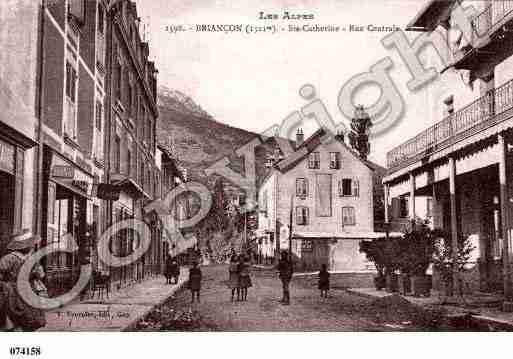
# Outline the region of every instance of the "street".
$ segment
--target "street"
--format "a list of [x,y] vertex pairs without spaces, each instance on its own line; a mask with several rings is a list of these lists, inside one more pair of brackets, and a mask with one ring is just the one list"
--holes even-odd
[[317,288],[316,277],[295,277],[291,284],[291,306],[284,306],[279,303],[281,296],[281,284],[274,271],[253,269],[252,275],[253,287],[249,289],[247,302],[230,302],[231,294],[225,283],[228,276],[228,268],[224,265],[202,267],[203,280],[200,303],[191,304],[190,292],[184,288],[160,307],[156,309],[137,325],[136,330],[143,331],[329,331],[414,331],[435,329],[436,318],[400,302],[381,302],[350,294],[341,289],[330,290],[330,298],[321,298]]

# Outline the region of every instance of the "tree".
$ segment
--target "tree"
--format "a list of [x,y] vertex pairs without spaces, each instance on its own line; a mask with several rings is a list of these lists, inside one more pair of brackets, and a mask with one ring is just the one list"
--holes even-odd
[[372,126],[372,122],[370,117],[365,110],[363,104],[355,107],[355,113],[353,118],[351,121],[351,130],[348,136],[350,143],[351,147],[358,152],[360,157],[364,160],[366,160],[370,152],[369,133],[370,129]]
[[208,214],[201,222],[201,228],[206,235],[216,232],[221,232],[226,230],[230,224],[230,220],[227,214],[227,204],[228,204],[225,193],[223,183],[221,179],[217,179],[217,180],[214,184],[212,198],[212,205],[210,210]]

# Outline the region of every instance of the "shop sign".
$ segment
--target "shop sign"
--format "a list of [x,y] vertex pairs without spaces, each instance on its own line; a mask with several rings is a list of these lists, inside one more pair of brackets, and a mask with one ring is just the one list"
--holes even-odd
[[118,201],[120,197],[120,191],[118,187],[114,185],[106,184],[99,184],[97,190],[97,198],[110,201]]
[[60,165],[54,165],[52,169],[52,175],[53,177],[57,177],[73,179],[75,175],[75,172],[73,167],[72,166]]
[[15,167],[15,146],[11,145],[8,143],[0,140],[0,169],[1,169],[10,173],[14,173]]
[[78,193],[88,195],[89,197],[92,187],[93,178],[78,168],[67,162],[55,155],[54,155],[52,159],[52,164],[50,172],[52,177],[58,182],[72,190],[76,189]]
[[73,186],[86,193],[88,193],[89,185],[90,184],[86,181],[78,180],[73,180],[72,183]]

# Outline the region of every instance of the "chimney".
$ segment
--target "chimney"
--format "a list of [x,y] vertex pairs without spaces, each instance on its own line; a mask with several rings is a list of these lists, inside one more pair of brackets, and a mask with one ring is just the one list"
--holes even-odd
[[296,146],[300,146],[304,141],[304,136],[303,131],[300,127],[297,131],[296,136]]
[[453,114],[454,110],[454,96],[452,95],[450,95],[443,101],[445,105],[444,113],[444,117]]
[[338,132],[337,130],[337,135],[335,136],[335,140],[336,139],[341,142],[344,143],[345,141],[344,136],[344,132],[340,130]]

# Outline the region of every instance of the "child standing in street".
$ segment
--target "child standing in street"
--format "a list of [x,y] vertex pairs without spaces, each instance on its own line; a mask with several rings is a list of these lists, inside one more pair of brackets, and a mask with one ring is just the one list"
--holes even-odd
[[232,303],[234,300],[235,290],[237,293],[237,301],[240,301],[240,289],[239,282],[240,278],[239,273],[239,260],[238,256],[234,254],[231,258],[229,266],[229,273],[228,286],[231,290],[231,299]]
[[243,301],[247,301],[248,288],[252,286],[252,284],[250,274],[250,265],[251,267],[250,259],[246,257],[241,255],[241,259],[239,265],[239,281],[242,300]]
[[196,297],[198,302],[200,302],[200,292],[201,286],[202,274],[201,270],[198,265],[198,262],[194,261],[189,271],[189,278],[188,285],[192,295],[192,303],[194,303]]
[[320,290],[321,296],[322,297],[327,298],[328,296],[328,292],[330,288],[330,274],[327,270],[327,268],[326,264],[322,264],[321,269],[318,275],[319,280],[318,281],[318,289]]

